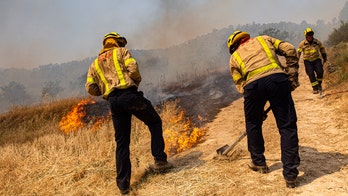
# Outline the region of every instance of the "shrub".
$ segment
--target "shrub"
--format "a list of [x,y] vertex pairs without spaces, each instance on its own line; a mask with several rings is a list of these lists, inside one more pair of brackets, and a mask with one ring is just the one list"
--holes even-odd
[[335,28],[333,32],[330,34],[326,43],[329,46],[334,46],[340,43],[348,42],[348,22],[345,22],[341,21],[341,24],[339,28],[337,29]]
[[348,43],[344,43],[342,42],[333,47],[328,48],[328,50],[329,62],[325,64],[325,72],[326,76],[325,77],[327,80],[329,84],[334,85],[346,80],[347,80],[348,76]]

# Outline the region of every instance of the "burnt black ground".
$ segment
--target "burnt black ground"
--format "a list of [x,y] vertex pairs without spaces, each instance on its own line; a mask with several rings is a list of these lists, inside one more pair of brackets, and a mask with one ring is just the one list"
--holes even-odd
[[179,106],[183,108],[186,112],[186,113],[197,125],[201,125],[212,121],[220,110],[225,107],[229,106],[233,101],[241,97],[241,95],[236,91],[230,74],[227,70],[226,72],[218,72],[210,74],[203,78],[191,81],[187,81],[186,85],[184,87],[168,88],[163,91],[167,93],[174,94],[176,99],[179,101]]
[[[242,96],[236,91],[229,70],[224,71],[214,72],[204,76],[185,81],[180,84],[176,83],[169,84],[162,89],[155,89],[150,93],[154,94],[159,93],[164,97],[161,102],[157,102],[150,99],[155,106],[160,108],[160,104],[167,101],[178,100],[178,106],[184,110],[186,115],[194,122],[196,126],[202,126],[207,123],[212,121],[222,108],[229,106],[234,101]],[[99,97],[95,98],[96,102],[95,104],[86,106],[86,119],[92,119],[110,114],[110,110],[108,106],[108,102]],[[144,94],[145,98],[149,92]]]

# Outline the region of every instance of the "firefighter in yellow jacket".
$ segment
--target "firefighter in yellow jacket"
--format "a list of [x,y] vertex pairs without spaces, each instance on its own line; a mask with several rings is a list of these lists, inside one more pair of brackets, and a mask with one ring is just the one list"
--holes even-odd
[[[281,158],[283,165],[283,175],[285,179],[287,187],[292,188],[296,187],[296,180],[299,172],[297,168],[300,163],[297,127],[297,120],[295,108],[291,93],[291,91],[299,86],[298,77],[298,59],[295,47],[288,43],[266,35],[251,38],[249,33],[241,31],[236,31],[228,37],[227,45],[231,55],[229,64],[232,77],[238,91],[244,95],[244,108],[248,147],[251,158],[251,163],[247,166],[254,171],[265,173],[269,171],[264,154],[265,150],[262,132],[262,126],[264,115],[264,107],[267,101],[269,102],[274,115],[281,138]],[[282,65],[278,59],[277,54],[286,57],[286,65]]]
[[304,37],[305,35],[306,39],[300,42],[297,52],[298,52],[298,57],[300,58],[301,53],[303,53],[303,57],[305,68],[306,73],[308,76],[311,83],[313,89],[313,93],[316,94],[322,91],[322,83],[324,71],[323,66],[322,59],[320,58],[320,54],[323,59],[324,64],[327,60],[327,55],[324,47],[320,41],[318,39],[314,38],[314,31],[310,28],[306,28],[304,32]]
[[116,146],[116,173],[117,171],[116,183],[122,194],[128,194],[130,190],[131,166],[129,144],[130,146],[131,124],[131,116],[134,115],[148,126],[151,134],[151,151],[155,161],[155,164],[151,166],[153,170],[162,171],[173,166],[167,160],[167,156],[164,150],[165,146],[164,142],[162,126],[162,121],[149,100],[144,97],[142,92],[137,90],[141,80],[141,76],[139,72],[137,61],[132,56],[130,52],[125,47],[127,40],[114,31],[105,35],[103,41],[103,47],[98,56],[90,66],[87,75],[87,81],[85,86],[88,93],[94,96],[101,96],[108,101],[110,106],[115,133]]

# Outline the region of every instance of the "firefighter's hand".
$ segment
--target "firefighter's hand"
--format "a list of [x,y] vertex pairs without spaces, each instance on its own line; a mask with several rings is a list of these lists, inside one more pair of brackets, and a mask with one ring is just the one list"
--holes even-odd
[[292,92],[293,91],[298,87],[300,86],[300,84],[298,80],[298,76],[297,75],[293,75],[288,77],[291,87]]
[[97,84],[95,83],[91,83],[93,84],[88,85],[87,89],[86,87],[88,93],[91,95],[95,96],[99,96],[102,95],[102,94]]
[[322,54],[323,59],[323,63],[326,63],[327,61],[327,55],[326,54]]

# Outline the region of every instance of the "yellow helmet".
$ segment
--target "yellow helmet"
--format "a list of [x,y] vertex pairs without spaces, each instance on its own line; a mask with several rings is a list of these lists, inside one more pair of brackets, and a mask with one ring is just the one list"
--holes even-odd
[[105,43],[106,39],[110,38],[114,38],[118,43],[121,47],[123,47],[127,44],[127,40],[123,37],[121,37],[118,33],[114,32],[111,32],[106,34],[105,33],[103,41],[103,45],[105,45]]
[[314,35],[314,31],[310,28],[306,28],[304,32],[304,36],[310,35]]
[[239,44],[239,41],[243,38],[250,38],[250,34],[249,33],[237,30],[238,31],[236,31],[229,36],[227,42],[227,46],[231,54],[236,50]]

